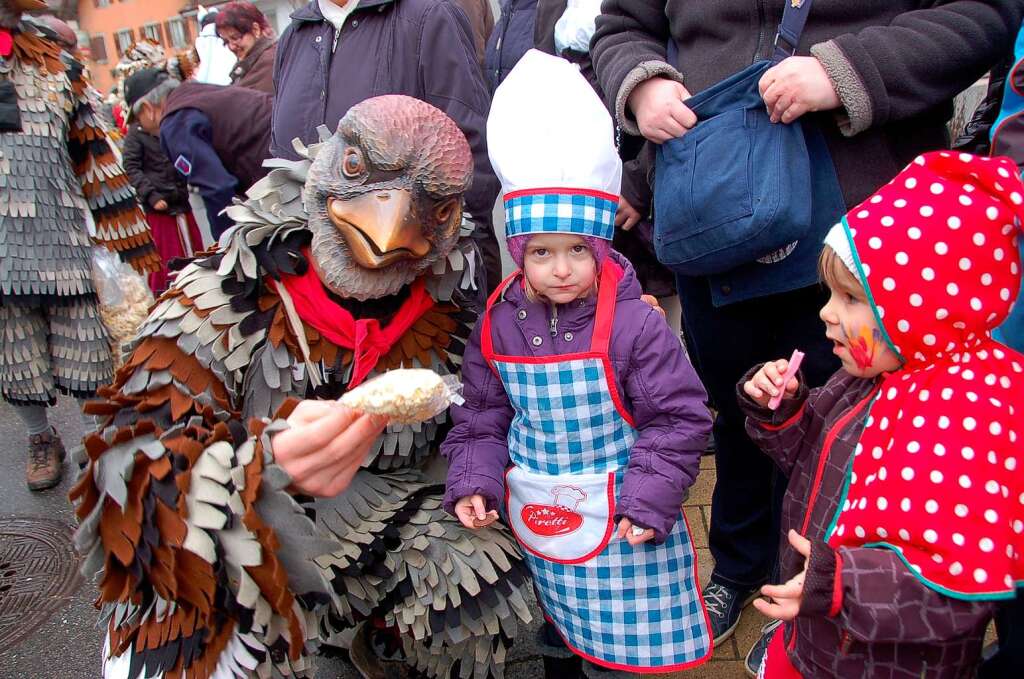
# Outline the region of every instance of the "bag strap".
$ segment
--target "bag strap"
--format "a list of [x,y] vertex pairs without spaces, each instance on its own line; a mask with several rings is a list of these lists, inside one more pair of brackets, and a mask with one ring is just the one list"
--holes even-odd
[[782,19],[775,37],[773,62],[777,63],[795,54],[811,8],[814,0],[786,0]]

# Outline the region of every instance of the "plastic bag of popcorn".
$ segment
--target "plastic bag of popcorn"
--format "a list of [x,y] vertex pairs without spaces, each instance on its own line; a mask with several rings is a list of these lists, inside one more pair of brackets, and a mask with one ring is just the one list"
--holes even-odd
[[429,369],[395,369],[382,374],[371,379],[343,395],[340,400],[341,404],[356,411],[387,416],[393,424],[413,424],[431,419],[447,409],[450,405],[464,403],[461,394],[461,384],[455,375],[441,376]]
[[154,298],[145,280],[129,265],[121,261],[118,255],[101,246],[93,246],[92,251],[92,278],[99,302],[100,319],[109,333],[115,368],[123,364],[123,353],[136,335],[154,302]]

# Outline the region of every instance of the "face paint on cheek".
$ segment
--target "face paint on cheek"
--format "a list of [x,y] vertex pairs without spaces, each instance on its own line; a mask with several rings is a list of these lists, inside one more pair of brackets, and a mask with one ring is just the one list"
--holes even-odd
[[845,326],[840,326],[845,337],[846,344],[854,361],[861,370],[865,370],[873,366],[881,339],[879,331],[875,328],[870,328],[866,326],[860,326],[856,331],[851,333]]

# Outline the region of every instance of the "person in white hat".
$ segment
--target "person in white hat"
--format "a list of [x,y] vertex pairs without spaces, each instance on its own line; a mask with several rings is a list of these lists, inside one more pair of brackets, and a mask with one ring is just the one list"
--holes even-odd
[[464,355],[465,406],[453,408],[454,427],[442,448],[450,462],[444,506],[470,529],[495,521],[499,507],[526,554],[540,602],[549,621],[542,630],[546,675],[567,679],[595,669],[652,673],[678,671],[709,659],[712,643],[698,585],[693,544],[680,511],[683,493],[695,480],[711,424],[703,389],[677,338],[658,311],[640,299],[641,290],[629,261],[610,248],[621,174],[610,116],[576,67],[562,59],[530,50],[495,93],[487,128],[489,156],[503,187],[509,249],[519,268],[492,296]]

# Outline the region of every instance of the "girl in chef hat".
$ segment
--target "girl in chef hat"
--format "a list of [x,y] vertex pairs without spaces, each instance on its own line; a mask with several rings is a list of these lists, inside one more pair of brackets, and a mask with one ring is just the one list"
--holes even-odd
[[580,657],[604,669],[651,673],[677,671],[708,660],[712,643],[698,585],[694,547],[680,507],[685,490],[694,482],[711,424],[704,391],[676,336],[656,309],[640,300],[641,290],[629,262],[610,248],[621,173],[610,116],[576,67],[563,60],[531,50],[495,93],[487,128],[490,159],[503,185],[509,250],[519,269],[494,292],[464,354],[465,405],[454,409],[454,426],[442,449],[450,461],[445,507],[471,529],[494,521],[500,508],[525,553],[548,624],[543,629],[546,673],[564,679],[581,675]]
[[[827,236],[820,266],[832,296],[819,315],[844,367],[821,389],[809,392],[784,359],[755,368],[742,384],[741,405],[748,414],[748,431],[791,479],[782,511],[789,541],[779,556],[783,584],[761,589],[772,601],[754,602],[763,613],[786,622],[768,645],[764,676],[864,677],[873,676],[960,676],[976,664],[994,600],[1012,597],[1024,578],[1024,477],[1021,473],[1024,400],[1024,357],[990,338],[990,332],[1006,318],[1020,285],[1019,237],[1024,189],[1014,164],[1006,158],[985,158],[943,151],[918,157],[900,175],[846,215]],[[771,397],[786,395],[776,410],[768,408]]]

